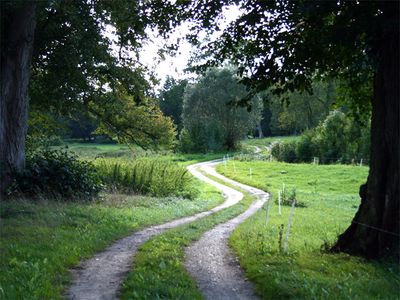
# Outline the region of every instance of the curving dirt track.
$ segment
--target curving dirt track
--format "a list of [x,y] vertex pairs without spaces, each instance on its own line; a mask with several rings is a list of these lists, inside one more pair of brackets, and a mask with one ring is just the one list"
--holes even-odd
[[[186,259],[185,264],[187,269],[194,278],[205,299],[215,300],[252,299],[258,299],[254,294],[254,288],[252,284],[247,281],[243,273],[234,256],[227,245],[229,236],[236,227],[247,218],[256,212],[268,200],[269,195],[263,191],[234,181],[223,176],[217,173],[213,167],[217,162],[201,166],[203,171],[242,189],[257,197],[257,199],[245,212],[225,223],[219,224],[211,230],[206,232],[200,240],[196,242],[186,249]],[[226,186],[222,186],[221,190],[225,193]]]
[[223,191],[226,201],[222,204],[208,211],[191,216],[179,219],[160,225],[152,226],[143,230],[136,232],[131,235],[119,240],[102,252],[97,254],[92,258],[83,262],[76,268],[72,270],[73,281],[65,296],[68,299],[97,300],[104,299],[108,300],[113,299],[118,299],[118,293],[121,285],[131,268],[133,258],[138,248],[152,237],[165,231],[183,224],[191,222],[204,217],[235,204],[244,197],[241,193],[231,188],[227,187],[208,178],[199,172],[198,168],[206,168],[218,162],[214,161],[201,163],[189,166],[188,169],[194,176],[214,186]]

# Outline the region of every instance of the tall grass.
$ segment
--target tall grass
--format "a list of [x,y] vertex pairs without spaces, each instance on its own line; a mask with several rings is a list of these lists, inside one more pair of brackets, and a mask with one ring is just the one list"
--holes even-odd
[[177,165],[167,161],[142,159],[129,161],[114,159],[102,159],[94,161],[104,184],[111,189],[116,189],[128,192],[143,194],[147,194],[160,197],[173,195],[178,196],[193,197],[193,192],[191,188],[191,178],[186,169],[182,166]]

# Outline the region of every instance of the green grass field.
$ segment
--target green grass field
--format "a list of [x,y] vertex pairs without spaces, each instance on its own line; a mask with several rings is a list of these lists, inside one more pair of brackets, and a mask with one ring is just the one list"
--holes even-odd
[[103,199],[95,203],[78,203],[74,202],[62,203],[51,201],[31,202],[33,201],[0,202],[0,299],[61,299],[61,293],[69,282],[68,269],[78,264],[80,260],[86,258],[103,249],[115,240],[148,225],[165,222],[169,220],[209,209],[223,200],[218,191],[199,182],[197,183],[200,193],[196,199],[190,200],[175,197],[159,198],[143,196],[131,196],[116,194],[105,195]]
[[67,149],[69,151],[73,152],[83,159],[91,160],[101,158],[110,159],[108,158],[118,159],[125,161],[139,158],[152,160],[156,159],[164,161],[171,162],[186,166],[187,165],[203,161],[215,159],[223,157],[226,153],[224,152],[203,154],[205,153],[193,153],[189,154],[175,153],[171,151],[159,152],[152,151],[150,150],[146,151],[136,146],[130,148],[126,145],[122,144],[108,144],[91,142],[65,141],[63,146],[55,146],[55,148]]
[[[219,172],[241,182],[272,192],[274,201],[270,203],[268,224],[266,226],[266,211],[260,211],[237,228],[230,239],[230,245],[239,257],[249,279],[256,283],[258,293],[265,299],[399,299],[399,268],[396,263],[389,261],[374,262],[343,254],[332,254],[326,251],[341,232],[348,227],[359,205],[358,189],[360,184],[365,182],[368,170],[366,167],[335,165],[324,166],[320,165],[290,164],[271,162],[248,162],[230,161],[225,168],[223,164],[218,167]],[[281,216],[276,201],[278,191],[283,188],[284,183],[286,191],[296,187],[297,200],[308,206],[304,208],[295,208],[293,222],[288,241],[288,252],[284,254],[283,249],[289,215],[290,207],[282,206]],[[282,237],[280,242],[280,230]]]
[[[231,246],[239,257],[249,279],[256,283],[258,293],[265,299],[399,299],[399,265],[390,261],[373,262],[343,254],[330,254],[325,250],[350,223],[359,203],[358,188],[366,179],[368,169],[364,167],[339,165],[313,165],[255,161],[245,162],[235,160],[219,166],[218,170],[229,177],[271,192],[273,196],[269,210],[269,222],[265,226],[265,211],[261,211],[240,225],[230,239]],[[195,182],[197,196],[191,200],[173,196],[161,198],[115,193],[103,194],[103,198],[93,203],[38,201],[0,202],[0,299],[61,299],[61,295],[70,280],[68,269],[101,250],[118,238],[146,226],[208,209],[222,201],[221,195],[214,188]],[[135,271],[124,283],[123,299],[195,299],[202,297],[183,266],[183,248],[216,224],[232,217],[245,209],[251,199],[246,195],[246,202],[206,218],[164,233],[144,244],[135,261]],[[77,151],[82,159],[96,160],[99,156],[108,161],[126,163],[134,158],[127,146],[114,144],[71,143],[68,149]],[[290,207],[282,205],[282,214],[278,214],[277,193],[284,185],[287,192],[296,189],[297,200],[306,205],[295,209],[292,229],[289,236],[288,253],[283,253],[279,235],[285,236]],[[141,161],[158,161],[181,166],[222,157],[225,153],[203,154],[159,154],[143,153],[139,156]]]
[[98,157],[123,157],[132,158],[136,155],[142,155],[145,153],[142,149],[135,147],[133,148],[134,152],[126,145],[120,144],[109,144],[103,143],[89,142],[69,141],[65,141],[63,146],[57,146],[54,148],[65,148],[75,153],[82,158],[91,159]]

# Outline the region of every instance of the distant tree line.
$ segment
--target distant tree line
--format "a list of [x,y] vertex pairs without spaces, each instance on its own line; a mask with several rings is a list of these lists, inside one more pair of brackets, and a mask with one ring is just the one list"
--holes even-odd
[[227,69],[211,69],[192,84],[185,80],[178,80],[168,77],[158,97],[160,107],[165,115],[171,117],[178,129],[180,150],[187,152],[194,151],[205,151],[237,148],[238,141],[245,138],[249,135],[255,137],[287,135],[299,135],[315,127],[327,117],[331,111],[338,107],[345,112],[349,111],[339,100],[342,93],[339,82],[331,80],[322,81],[317,79],[313,84],[313,93],[287,92],[282,95],[278,96],[268,90],[257,95],[252,98],[250,112],[235,104],[248,95],[245,86],[239,83],[234,71]]

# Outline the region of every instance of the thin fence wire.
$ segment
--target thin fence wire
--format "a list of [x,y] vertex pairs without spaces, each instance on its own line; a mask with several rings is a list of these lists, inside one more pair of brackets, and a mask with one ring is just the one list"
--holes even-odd
[[231,158],[235,160],[240,160],[244,161],[249,160],[274,161],[278,161],[292,163],[308,163],[317,165],[318,164],[344,164],[358,166],[368,166],[370,162],[370,159],[362,158],[354,158],[332,157],[315,157],[317,156],[309,157],[304,157],[300,158],[293,156],[289,156],[284,159],[286,160],[280,160],[272,155],[258,154],[241,153],[236,155]]
[[359,225],[372,229],[385,233],[391,235],[395,236],[400,237],[400,234],[393,232],[377,227],[369,225],[364,223],[358,222],[353,220],[352,223],[354,223],[358,225]]

